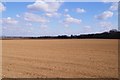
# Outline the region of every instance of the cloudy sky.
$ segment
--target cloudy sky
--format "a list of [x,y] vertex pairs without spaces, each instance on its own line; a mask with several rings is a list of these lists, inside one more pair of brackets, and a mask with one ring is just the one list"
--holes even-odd
[[79,34],[94,33],[108,31],[111,29],[117,29],[118,27],[118,7],[118,3],[106,2],[61,2],[63,3],[55,2],[45,2],[43,1],[39,2],[35,1],[37,2],[12,2],[0,3],[0,13],[2,13],[2,17],[0,17],[0,22],[2,22],[2,35],[5,36],[33,36],[58,35],[64,35]]

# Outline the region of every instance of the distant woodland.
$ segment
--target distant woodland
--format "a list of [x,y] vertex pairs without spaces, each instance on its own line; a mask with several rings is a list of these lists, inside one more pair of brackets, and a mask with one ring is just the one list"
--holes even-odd
[[87,34],[75,35],[67,36],[69,35],[65,35],[51,36],[46,36],[32,37],[15,37],[9,36],[11,37],[6,36],[2,36],[2,39],[120,39],[120,31],[116,30],[117,29],[113,29],[107,32],[99,33],[91,34]]

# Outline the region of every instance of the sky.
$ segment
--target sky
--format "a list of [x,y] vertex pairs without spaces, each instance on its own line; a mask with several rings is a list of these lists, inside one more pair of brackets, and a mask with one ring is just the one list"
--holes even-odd
[[0,12],[2,15],[0,18],[0,22],[2,22],[2,36],[47,36],[66,35],[72,35],[87,34],[103,32],[108,31],[112,29],[118,29],[118,3],[114,2],[47,2],[43,1],[39,2],[38,1],[34,2],[10,2],[0,3]]

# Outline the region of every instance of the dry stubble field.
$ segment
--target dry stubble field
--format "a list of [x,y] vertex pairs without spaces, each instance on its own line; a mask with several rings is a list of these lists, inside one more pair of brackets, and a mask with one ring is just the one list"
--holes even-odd
[[89,77],[104,78],[117,77],[118,75],[118,40],[114,40],[90,39],[64,39],[62,40],[58,39],[52,40],[48,39],[50,40],[3,40],[2,43],[3,57],[2,73],[3,77],[9,77],[14,78],[12,77],[22,78],[26,77],[27,78],[34,78],[39,77],[39,78],[43,77],[48,78],[54,77],[65,78],[79,78],[91,78]]

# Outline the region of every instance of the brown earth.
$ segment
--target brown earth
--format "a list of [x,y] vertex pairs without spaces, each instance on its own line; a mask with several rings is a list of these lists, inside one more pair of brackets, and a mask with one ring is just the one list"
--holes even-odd
[[57,78],[55,77],[64,78],[89,78],[93,77],[98,78],[117,78],[118,76],[118,40],[92,39],[62,39],[64,40],[58,39],[52,40],[48,39],[50,40],[3,40],[2,43],[2,51],[3,49],[2,56],[2,75],[3,77],[16,78],[39,78],[43,77],[52,78],[50,77]]

